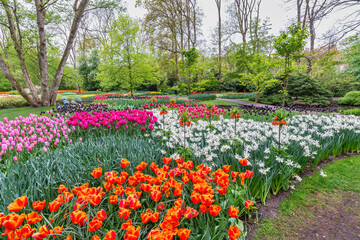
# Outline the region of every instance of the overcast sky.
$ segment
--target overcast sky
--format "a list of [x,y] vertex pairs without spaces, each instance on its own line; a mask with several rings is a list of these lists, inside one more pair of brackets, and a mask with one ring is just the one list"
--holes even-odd
[[[285,4],[283,0],[263,0],[261,5],[260,14],[261,19],[269,18],[271,25],[272,25],[271,34],[276,35],[282,30],[286,29],[290,22],[290,19],[296,17],[296,9],[291,7],[289,4]],[[202,30],[203,32],[203,39],[207,40],[206,43],[211,48],[211,42],[207,39],[209,39],[213,30],[217,25],[217,8],[214,0],[199,0],[199,4],[204,14]],[[336,12],[332,14],[330,18],[325,19],[317,25],[317,37],[319,37],[331,28],[336,22],[340,18],[347,15],[349,11]],[[126,0],[129,14],[130,16],[138,18],[143,18],[146,13],[146,10],[139,8],[135,8],[135,0]],[[233,0],[223,0],[223,18],[227,18],[226,10],[228,6]],[[239,38],[239,42],[241,42],[240,37]]]

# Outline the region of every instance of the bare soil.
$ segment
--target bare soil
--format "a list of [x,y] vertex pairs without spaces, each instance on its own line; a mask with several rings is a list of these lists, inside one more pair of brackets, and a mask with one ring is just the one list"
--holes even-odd
[[[310,197],[318,200],[323,204],[319,204],[309,207],[314,216],[302,216],[295,213],[293,217],[295,222],[294,226],[289,225],[288,231],[289,235],[286,239],[311,239],[348,240],[360,240],[360,197],[358,193],[352,192],[339,192],[333,193],[316,193]],[[247,236],[249,240],[254,238],[257,229],[260,228],[259,222],[264,219],[272,219],[278,216],[278,207],[282,202],[291,192],[289,191],[280,191],[277,195],[272,197],[266,201],[266,205],[261,204],[257,204],[258,210],[252,215],[256,217],[256,222],[254,218],[247,223],[250,231]],[[321,161],[319,165],[312,171],[309,165],[299,176],[302,178],[312,175],[317,171],[333,161],[337,161],[342,159],[359,155],[357,152],[353,154],[344,154],[335,158],[331,157],[328,159]],[[302,224],[299,225],[299,220]]]

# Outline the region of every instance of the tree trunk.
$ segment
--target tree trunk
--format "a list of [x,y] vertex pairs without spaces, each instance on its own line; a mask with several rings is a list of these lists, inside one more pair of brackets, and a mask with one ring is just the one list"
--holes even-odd
[[50,94],[50,104],[55,106],[56,102],[57,92],[59,88],[59,86],[63,76],[65,66],[72,47],[73,47],[73,43],[82,17],[85,11],[85,9],[89,1],[90,0],[81,0],[81,1],[78,7],[74,4],[75,15],[72,24],[67,44],[63,55],[57,70],[53,81],[51,85]]
[[[40,100],[38,96],[37,95],[35,87],[33,83],[30,78],[24,58],[23,53],[22,36],[20,30],[20,24],[17,15],[16,1],[14,1],[14,6],[13,11],[15,18],[16,22],[15,24],[14,19],[10,8],[8,4],[7,0],[2,0],[1,2],[5,10],[7,16],[11,38],[13,39],[15,49],[19,58],[22,71],[24,77],[28,88],[33,99],[29,102],[28,98],[24,98],[32,105],[36,106],[40,106]],[[8,79],[11,83],[14,79],[15,78],[12,79],[8,78]],[[12,84],[16,87],[13,83]],[[16,35],[18,34],[19,36]]]
[[221,0],[216,0],[217,7],[218,11],[218,45],[219,51],[218,55],[219,67],[219,82],[223,81],[222,80],[222,27],[221,10]]
[[26,93],[26,92],[23,88],[15,79],[12,75],[5,62],[1,55],[0,56],[0,67],[3,72],[5,76],[11,83],[24,99],[28,102],[33,106],[38,106],[36,102],[32,99],[30,95]]
[[47,55],[47,48],[45,30],[45,19],[46,11],[43,5],[43,4],[42,0],[35,0],[36,11],[37,17],[37,22],[40,42],[39,61],[40,68],[41,82],[41,101],[43,106],[49,106],[50,102],[49,96],[48,78]]

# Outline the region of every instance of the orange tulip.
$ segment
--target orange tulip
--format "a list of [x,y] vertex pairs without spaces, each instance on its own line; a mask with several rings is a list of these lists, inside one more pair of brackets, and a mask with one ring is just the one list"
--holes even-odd
[[128,227],[132,226],[132,221],[130,218],[129,220],[121,225],[121,229],[126,230],[127,230]]
[[31,225],[32,225],[42,220],[42,216],[40,215],[36,212],[33,212],[26,215],[27,222]]
[[136,229],[134,226],[130,226],[127,230],[127,231],[125,235],[124,240],[134,240],[138,239],[140,232],[140,227],[139,225]]
[[9,204],[7,208],[8,208],[9,211],[13,212],[17,212],[21,210],[27,205],[28,199],[26,196],[21,196],[23,197],[16,198],[14,202]]
[[164,164],[169,165],[171,163],[172,159],[170,158],[163,157],[163,160]]
[[116,195],[111,195],[109,198],[109,203],[114,205],[115,204],[118,202],[118,196]]
[[131,213],[131,211],[129,209],[121,208],[119,210],[119,217],[124,220],[127,220],[129,217]]
[[3,222],[2,226],[9,230],[13,230],[19,227],[23,222],[26,216],[25,214],[18,215],[14,213],[12,213],[7,216],[6,217]]
[[228,231],[228,235],[231,240],[235,240],[240,237],[241,233],[241,232],[237,226],[233,227],[234,226],[230,226]]
[[41,228],[40,226],[39,232],[33,234],[32,237],[36,239],[43,239],[47,237],[49,235],[50,231],[48,227],[44,225]]
[[156,190],[152,192],[151,193],[150,195],[152,200],[156,202],[160,200],[162,193],[160,191]]
[[94,218],[93,220],[89,222],[89,227],[88,229],[91,233],[91,231],[95,231],[101,228],[102,224],[102,221],[97,220],[99,219]]
[[49,203],[48,205],[50,212],[54,212],[58,211],[58,210],[62,204],[61,202],[56,199],[55,200]]
[[[18,234],[19,239],[23,239],[30,238],[33,234],[35,231],[35,229],[33,229],[30,227],[31,226],[27,224],[25,225],[21,228],[22,229],[16,230],[17,236]],[[9,238],[9,235],[8,236]],[[15,238],[16,240],[16,237]]]
[[187,240],[189,237],[191,230],[189,229],[185,229],[185,228],[183,229],[179,229],[177,230],[177,234],[180,238],[182,240]]
[[64,185],[59,185],[58,189],[58,193],[68,192],[66,191],[68,191],[68,187],[67,189]]
[[239,209],[235,208],[237,207],[232,206],[229,208],[229,212],[228,212],[230,217],[235,218],[239,217]]
[[107,217],[107,214],[105,210],[101,209],[101,210],[97,212],[97,217],[100,221],[104,221]]
[[85,224],[85,221],[87,217],[86,213],[82,211],[78,210],[75,211],[70,214],[70,217],[73,223],[82,226]]
[[158,207],[157,205],[157,210],[160,212],[164,210],[165,206],[166,205],[162,202],[159,202]]
[[211,216],[216,217],[219,213],[221,211],[221,207],[217,205],[211,205],[208,210]]
[[250,207],[254,205],[254,202],[250,200],[246,200],[245,203],[245,209],[246,207],[249,211],[250,209]]
[[239,161],[242,166],[247,166],[247,158],[243,158],[245,159],[240,159]]
[[137,167],[136,165],[136,170],[139,171],[141,171],[145,169],[147,165],[147,163],[143,162],[141,162]]
[[71,236],[69,235],[68,235],[65,240],[73,240]]
[[206,206],[201,204],[199,207],[200,207],[200,212],[205,213],[206,213],[208,209],[207,208]]
[[93,178],[97,178],[101,177],[102,173],[102,169],[103,168],[99,167],[94,169],[93,170],[91,174],[91,176],[95,177]]
[[219,188],[221,189],[216,189],[220,195],[225,195],[227,191],[227,188]]
[[53,229],[55,230],[50,230],[50,235],[54,237],[55,238],[57,238],[57,235],[61,235],[63,228],[63,226],[59,227],[61,226],[57,226]]
[[224,172],[228,173],[230,171],[231,167],[230,165],[225,165],[221,168],[223,168]]
[[113,230],[109,230],[111,231],[108,231],[105,237],[105,238],[102,239],[104,240],[115,240],[117,235],[115,231]]
[[32,203],[33,210],[34,209],[37,211],[42,211],[44,209],[46,202],[46,200],[42,200],[44,201],[36,201]]
[[101,240],[101,238],[99,236],[95,235],[90,239],[93,240]]
[[127,159],[122,159],[121,162],[121,166],[122,168],[126,168],[130,163]]

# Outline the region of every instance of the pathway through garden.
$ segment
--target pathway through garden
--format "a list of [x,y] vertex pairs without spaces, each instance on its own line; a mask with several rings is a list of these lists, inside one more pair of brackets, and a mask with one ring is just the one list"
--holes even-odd
[[[260,223],[254,223],[250,225],[251,230],[246,239],[307,239],[311,240],[322,239],[336,240],[334,239],[349,240],[360,239],[360,156],[342,159],[338,158],[332,159],[323,163],[317,167],[318,171],[314,174],[310,171],[305,171],[301,176],[304,178],[293,192],[282,192],[266,202],[266,206],[260,206],[258,211],[261,218]],[[323,176],[319,173],[320,168],[325,172]],[[330,162],[329,166],[324,166]]]
[[255,103],[248,102],[239,100],[231,99],[227,99],[217,98],[220,100],[226,101],[228,102],[235,103],[240,105],[249,106],[261,107],[274,108],[275,110],[276,106],[263,104]]

